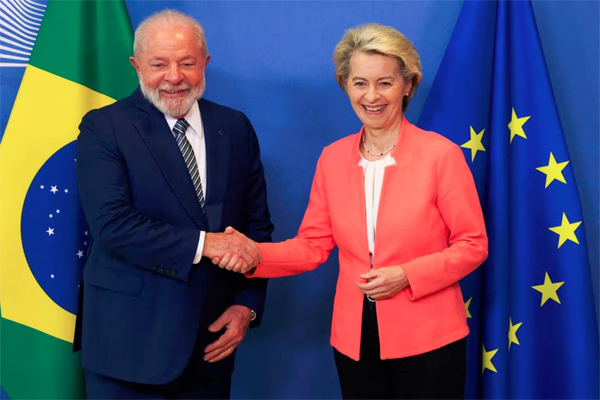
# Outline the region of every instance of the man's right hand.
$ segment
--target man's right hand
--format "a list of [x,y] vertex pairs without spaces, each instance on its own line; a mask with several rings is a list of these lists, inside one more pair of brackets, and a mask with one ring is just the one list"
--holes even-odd
[[211,259],[214,264],[218,264],[221,267],[235,272],[244,273],[253,269],[261,261],[262,257],[259,249],[256,243],[231,227],[227,227],[224,233],[206,233],[205,241],[202,255]]

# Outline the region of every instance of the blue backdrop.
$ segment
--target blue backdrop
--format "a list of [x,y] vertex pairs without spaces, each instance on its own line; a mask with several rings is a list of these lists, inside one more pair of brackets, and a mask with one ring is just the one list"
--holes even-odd
[[[348,2],[162,1],[127,1],[133,28],[148,15],[168,6],[194,15],[204,26],[212,59],[207,70],[207,98],[246,112],[259,136],[268,185],[270,206],[276,229],[274,239],[279,241],[293,236],[299,226],[307,201],[316,160],[325,145],[359,130],[360,122],[354,114],[346,97],[338,87],[333,74],[332,51],[346,28],[365,22],[377,22],[394,26],[411,38],[421,55],[424,79],[406,115],[413,123],[417,121],[462,6],[461,1]],[[337,254],[332,254],[330,261],[317,270],[305,275],[271,281],[262,328],[250,332],[238,353],[232,397],[246,397],[249,392],[256,398],[331,398],[340,396],[329,340],[330,322],[337,269]],[[534,10],[583,205],[596,300],[598,306],[599,180],[599,86],[600,56],[599,3],[594,1],[534,1]],[[3,133],[23,70],[18,68],[1,68],[1,124]],[[469,76],[456,76],[456,80],[467,80]]]

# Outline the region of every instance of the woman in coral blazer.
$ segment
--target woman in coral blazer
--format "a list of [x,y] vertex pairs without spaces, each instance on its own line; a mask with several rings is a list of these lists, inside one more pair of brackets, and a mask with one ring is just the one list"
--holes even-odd
[[[458,281],[479,266],[487,256],[487,238],[481,209],[472,176],[459,147],[438,134],[421,130],[407,121],[403,114],[421,79],[421,67],[418,55],[412,44],[395,29],[370,23],[347,31],[333,54],[338,82],[348,95],[354,109],[364,125],[360,132],[337,141],[324,149],[318,163],[306,212],[297,237],[281,243],[261,243],[262,261],[248,276],[273,278],[299,274],[313,269],[325,262],[335,245],[339,248],[339,275],[334,305],[331,339],[344,398],[464,398],[465,360],[465,338],[469,332],[463,299]],[[221,265],[234,264],[227,255]]]

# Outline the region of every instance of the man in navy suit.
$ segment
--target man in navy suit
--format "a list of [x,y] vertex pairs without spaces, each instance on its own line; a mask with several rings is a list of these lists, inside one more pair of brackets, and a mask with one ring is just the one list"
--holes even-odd
[[244,113],[201,99],[204,89],[204,71],[210,59],[202,28],[193,18],[168,9],[149,17],[136,30],[132,62],[140,81],[140,88],[128,98],[89,113],[83,118],[78,139],[77,174],[83,207],[95,241],[84,268],[82,300],[75,341],[82,348],[82,364],[86,370],[87,398],[229,398],[235,348],[242,341],[248,328],[259,324],[265,301],[266,281],[250,280],[211,264],[210,259],[228,252],[235,255],[233,266],[256,265],[260,257],[257,247],[237,231],[258,242],[270,241],[273,228],[268,211],[266,188],[256,134]]

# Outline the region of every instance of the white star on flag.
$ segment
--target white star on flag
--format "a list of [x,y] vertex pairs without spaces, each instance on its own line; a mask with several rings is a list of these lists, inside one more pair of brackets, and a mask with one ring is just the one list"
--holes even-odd
[[57,191],[58,192],[57,186],[51,186],[51,190],[50,190],[54,195]]
[[64,192],[67,193],[68,193],[68,189],[65,189]]
[[83,251],[79,250],[77,254],[78,258],[79,258],[83,257],[84,253],[83,255]]
[[54,229],[49,227],[47,231],[46,232],[50,235],[48,236],[54,235]]

